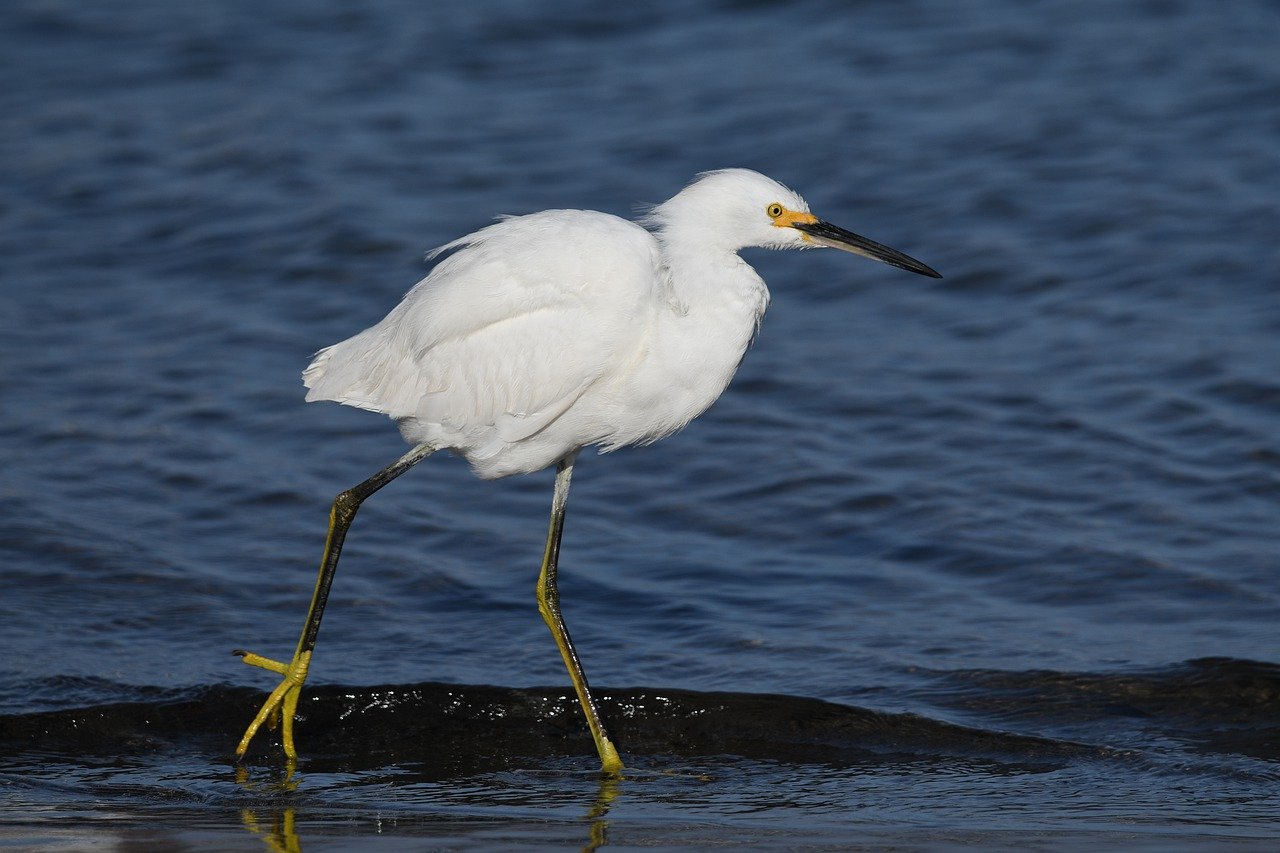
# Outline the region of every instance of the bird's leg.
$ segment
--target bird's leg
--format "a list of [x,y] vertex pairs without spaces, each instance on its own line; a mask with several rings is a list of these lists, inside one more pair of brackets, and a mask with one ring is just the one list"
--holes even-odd
[[282,738],[284,752],[289,759],[296,760],[297,754],[293,741],[293,722],[302,686],[305,680],[323,614],[346,534],[362,502],[371,495],[432,453],[436,448],[421,443],[394,463],[361,483],[339,494],[332,505],[326,543],[309,610],[299,642],[292,660],[287,664],[241,650],[235,652],[247,664],[267,669],[283,676],[249,726],[236,749],[237,758],[243,757],[251,740],[264,722],[283,721]]
[[622,762],[601,721],[598,707],[590,692],[587,680],[561,614],[557,584],[557,565],[573,462],[571,455],[560,462],[557,469],[549,531],[537,588],[537,598],[540,613],[550,629],[559,649],[582,706],[601,759],[603,772],[611,774],[620,773],[623,768]]

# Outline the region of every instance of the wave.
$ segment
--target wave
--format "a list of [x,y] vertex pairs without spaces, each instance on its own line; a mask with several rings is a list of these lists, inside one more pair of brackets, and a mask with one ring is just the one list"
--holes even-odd
[[[625,754],[633,756],[735,756],[776,762],[849,766],[962,758],[1022,769],[1048,769],[1078,760],[1134,758],[1135,750],[1019,731],[1064,732],[1079,718],[1140,720],[1149,737],[1191,744],[1197,752],[1224,752],[1264,759],[1280,759],[1274,710],[1280,697],[1280,666],[1229,659],[1202,659],[1157,672],[1122,675],[1086,675],[1052,672],[1009,673],[973,671],[946,674],[928,700],[986,722],[980,727],[955,724],[914,713],[889,713],[797,696],[650,688],[597,690],[602,713]],[[296,732],[304,762],[315,771],[336,767],[356,770],[398,764],[433,766],[443,775],[503,769],[550,757],[595,755],[572,690],[420,683],[358,687],[322,685],[304,690]],[[114,755],[175,749],[231,758],[232,748],[265,695],[260,689],[217,685],[178,691],[130,687],[138,698],[78,708],[0,716],[0,754]],[[279,760],[279,745],[267,734],[251,750],[249,762]]]

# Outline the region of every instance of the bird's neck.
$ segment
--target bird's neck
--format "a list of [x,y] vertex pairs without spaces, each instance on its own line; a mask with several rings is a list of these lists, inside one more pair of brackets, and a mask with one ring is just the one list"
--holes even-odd
[[765,284],[753,268],[740,258],[735,247],[720,247],[689,239],[681,239],[681,235],[664,232],[659,235],[672,306],[678,314],[698,314],[698,321],[713,325],[744,326],[749,339],[757,327],[769,302],[769,293]]
[[734,373],[759,326],[769,302],[769,291],[760,276],[732,250],[715,251],[703,246],[684,247],[664,243],[664,258],[668,272],[670,310],[659,327],[670,337],[663,345],[683,353],[685,362],[695,370],[718,378],[712,381],[721,383],[717,395]]
[[635,410],[647,412],[646,428],[628,440],[635,442],[651,441],[678,430],[709,407],[727,387],[757,329],[768,302],[768,292],[761,278],[731,250],[709,252],[706,246],[682,246],[662,240],[663,274],[659,282],[663,292],[654,305],[654,312],[636,368],[625,376],[617,393]]

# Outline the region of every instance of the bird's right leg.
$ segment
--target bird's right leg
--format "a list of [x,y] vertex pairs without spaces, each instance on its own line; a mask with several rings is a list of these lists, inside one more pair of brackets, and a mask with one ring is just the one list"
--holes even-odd
[[558,588],[558,560],[575,453],[559,462],[554,487],[551,518],[543,561],[536,589],[539,611],[554,637],[582,707],[602,763],[602,769],[606,774],[615,775],[621,773],[623,765],[618,752],[601,721],[599,708],[591,693],[586,677],[562,616]]
[[283,676],[248,727],[236,749],[237,758],[243,757],[252,739],[264,722],[283,721],[282,741],[285,754],[292,761],[298,756],[293,741],[293,724],[301,689],[307,675],[321,620],[346,534],[360,506],[364,500],[436,450],[432,445],[420,444],[394,463],[361,483],[339,494],[332,505],[326,542],[321,564],[304,628],[291,662],[283,663],[241,650],[234,651],[247,664],[267,669]]

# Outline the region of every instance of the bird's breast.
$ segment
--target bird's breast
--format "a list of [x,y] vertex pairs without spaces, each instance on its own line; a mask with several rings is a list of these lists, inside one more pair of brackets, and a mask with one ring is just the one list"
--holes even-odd
[[727,388],[752,340],[768,302],[768,292],[760,282],[759,287],[719,293],[713,302],[683,294],[677,302],[660,307],[637,353],[635,365],[613,391],[617,396],[614,410],[628,414],[605,445],[609,448],[657,440],[678,430],[708,409]]

